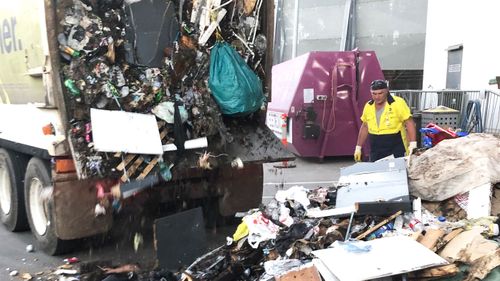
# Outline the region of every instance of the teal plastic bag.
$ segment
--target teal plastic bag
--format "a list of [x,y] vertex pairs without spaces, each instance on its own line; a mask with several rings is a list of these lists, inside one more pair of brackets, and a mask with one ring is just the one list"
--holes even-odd
[[215,99],[224,115],[237,115],[235,116],[247,115],[256,111],[260,108],[264,100],[261,81],[253,71],[248,66],[239,54],[228,44],[224,42],[218,42],[213,48],[210,55],[210,63],[209,86]]

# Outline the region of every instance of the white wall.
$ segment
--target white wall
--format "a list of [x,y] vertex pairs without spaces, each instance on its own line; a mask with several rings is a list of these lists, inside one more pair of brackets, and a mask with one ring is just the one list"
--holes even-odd
[[500,0],[428,0],[428,7],[423,86],[423,90],[438,90],[446,88],[446,77],[448,53],[446,49],[452,45],[463,44],[461,90],[475,90],[488,89],[498,92],[497,85],[488,85],[488,81],[500,75],[500,37],[499,33],[500,27],[499,17],[500,13]]

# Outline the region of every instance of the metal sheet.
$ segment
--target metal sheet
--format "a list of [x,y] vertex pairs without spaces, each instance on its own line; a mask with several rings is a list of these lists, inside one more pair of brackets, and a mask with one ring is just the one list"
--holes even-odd
[[164,55],[163,52],[165,47],[172,47],[172,43],[178,34],[178,24],[175,12],[174,6],[171,1],[155,0],[150,1],[137,1],[127,6],[128,23],[127,30],[127,36],[130,42],[134,42],[134,46],[127,46],[129,52],[127,58],[129,63],[134,63],[144,65],[151,67],[162,67]]
[[336,205],[337,208],[351,206],[356,203],[363,202],[396,201],[409,201],[409,195],[407,175],[404,158],[397,158],[371,163],[360,163],[341,169],[339,183],[344,186],[338,190]]
[[155,221],[155,238],[158,262],[160,268],[167,269],[176,270],[182,266],[187,266],[206,251],[207,245],[202,212],[201,207],[183,212],[159,219]]

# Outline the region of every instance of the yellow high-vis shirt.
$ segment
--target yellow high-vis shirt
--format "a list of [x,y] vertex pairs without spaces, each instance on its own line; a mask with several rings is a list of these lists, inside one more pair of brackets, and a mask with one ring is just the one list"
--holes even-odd
[[406,134],[406,130],[404,126],[405,121],[412,117],[410,110],[404,99],[389,94],[387,100],[386,104],[381,115],[379,124],[377,124],[376,109],[375,104],[373,100],[369,101],[364,107],[362,116],[361,117],[362,122],[367,123],[369,135],[384,135],[395,134],[401,132],[402,138],[405,148],[407,147]]

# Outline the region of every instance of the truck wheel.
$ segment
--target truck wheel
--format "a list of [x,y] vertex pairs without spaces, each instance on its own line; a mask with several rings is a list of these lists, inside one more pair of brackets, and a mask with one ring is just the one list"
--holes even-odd
[[26,170],[24,183],[26,211],[27,211],[29,224],[34,235],[39,244],[39,248],[49,255],[55,255],[63,253],[66,249],[67,241],[60,240],[56,235],[54,221],[52,215],[53,200],[47,195],[52,187],[49,164],[37,158],[32,158],[28,163]]
[[24,204],[24,187],[23,182],[24,178],[24,174],[28,160],[26,156],[3,149],[0,149],[0,219],[9,231],[18,231],[27,230],[29,226],[26,215]]

